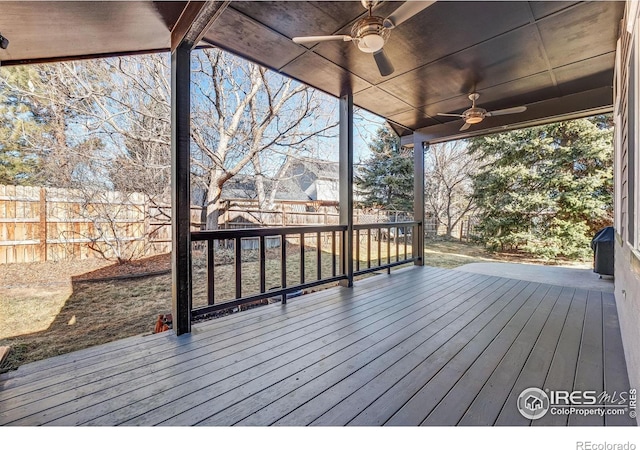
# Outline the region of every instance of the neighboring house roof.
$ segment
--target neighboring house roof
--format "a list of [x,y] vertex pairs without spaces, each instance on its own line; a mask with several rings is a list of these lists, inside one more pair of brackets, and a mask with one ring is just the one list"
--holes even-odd
[[[306,158],[295,160],[278,183],[275,201],[338,201],[339,197],[338,188],[338,162]],[[237,175],[223,186],[222,199],[257,199],[257,193],[255,177],[247,175]],[[267,192],[271,192],[276,182],[272,180],[265,180],[265,188]]]

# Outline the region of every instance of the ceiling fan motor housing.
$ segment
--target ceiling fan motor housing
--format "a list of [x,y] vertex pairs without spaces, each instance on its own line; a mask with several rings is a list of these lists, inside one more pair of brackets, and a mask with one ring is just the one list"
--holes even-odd
[[465,119],[466,123],[474,124],[482,121],[485,116],[487,112],[485,109],[477,107],[473,107],[464,111],[463,115]]
[[390,34],[390,30],[383,25],[384,19],[376,16],[370,16],[362,19],[355,23],[351,31],[354,44],[362,51],[366,53],[374,53],[382,49]]

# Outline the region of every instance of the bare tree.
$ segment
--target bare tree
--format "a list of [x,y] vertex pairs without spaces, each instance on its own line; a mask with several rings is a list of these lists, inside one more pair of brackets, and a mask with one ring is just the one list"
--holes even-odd
[[469,154],[467,150],[467,145],[465,141],[454,141],[447,143],[431,145],[425,155],[425,211],[433,216],[438,224],[445,227],[447,236],[451,236],[453,231],[463,218],[475,209],[473,197],[472,175],[478,171],[479,163],[475,157]]
[[[192,118],[193,123],[192,138],[197,150],[201,155],[193,160],[202,187],[206,193],[203,206],[206,210],[206,228],[217,229],[223,187],[226,182],[243,171],[254,169],[257,176],[256,181],[260,204],[268,207],[269,202],[264,183],[266,178],[277,179],[278,174],[291,156],[304,152],[306,142],[315,137],[326,135],[336,126],[335,116],[328,112],[328,98],[313,89],[216,49],[211,49],[194,53],[194,84],[196,93]],[[270,162],[267,168],[264,161]]]
[[[307,141],[330,136],[336,125],[333,102],[326,96],[308,87],[217,49],[206,49],[193,52],[192,83],[192,156],[191,160],[193,185],[204,192],[201,199],[205,214],[206,229],[217,229],[223,185],[240,173],[255,175],[260,204],[267,206],[273,203],[265,189],[265,179],[275,180],[270,186],[277,186],[278,176],[291,156],[304,153]],[[168,57],[158,54],[141,57],[125,57],[87,62],[82,64],[65,63],[66,70],[76,81],[82,91],[81,96],[92,101],[83,103],[86,108],[82,113],[87,119],[86,128],[107,137],[114,147],[111,176],[116,188],[128,191],[144,192],[152,199],[168,197],[170,158],[170,91]],[[112,85],[94,85],[91,80],[104,78],[105,74],[111,74]]]
[[[169,58],[167,54],[144,55],[60,63],[38,66],[37,76],[11,87],[17,94],[30,100],[35,114],[47,123],[47,127],[26,134],[25,140],[41,156],[47,185],[71,188],[85,187],[88,197],[96,197],[99,190],[144,194],[152,205],[159,206],[169,200],[171,123]],[[255,176],[260,205],[266,207],[272,205],[279,177],[284,173],[292,156],[305,153],[310,143],[335,133],[335,101],[308,87],[217,49],[194,51],[192,63],[192,110],[191,151],[192,185],[201,189],[208,229],[217,228],[223,186],[236,175]],[[109,252],[124,260],[127,253],[116,248]],[[111,240],[115,233],[104,233]],[[156,211],[167,211],[160,208],[147,208]]]

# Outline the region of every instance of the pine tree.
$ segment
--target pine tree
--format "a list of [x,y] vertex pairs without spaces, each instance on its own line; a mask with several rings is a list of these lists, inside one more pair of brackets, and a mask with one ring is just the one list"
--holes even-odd
[[362,163],[355,178],[356,193],[362,197],[361,203],[364,207],[375,208],[392,211],[413,211],[413,162],[412,151],[401,147],[399,137],[392,132],[387,126],[378,128],[375,141],[368,146],[373,155]]
[[31,79],[37,77],[37,72],[31,67],[24,66],[9,69],[3,68],[0,74],[0,184],[15,185],[28,185],[38,183],[39,159],[31,147],[29,141],[29,135],[45,132],[46,126],[40,118],[29,99],[9,86],[18,85],[25,89],[32,83]]
[[596,231],[612,222],[613,166],[612,129],[608,116],[599,116],[594,118],[569,121],[473,139],[469,149],[487,162],[474,179],[474,194],[481,212],[479,231],[483,241],[492,249],[515,249],[550,258],[560,256],[573,258],[587,256],[590,252],[589,242]]

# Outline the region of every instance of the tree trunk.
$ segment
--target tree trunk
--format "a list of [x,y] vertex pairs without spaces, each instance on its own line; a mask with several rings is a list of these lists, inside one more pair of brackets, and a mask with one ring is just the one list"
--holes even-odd
[[206,230],[215,230],[219,228],[219,217],[222,206],[222,201],[221,196],[223,183],[220,182],[220,178],[213,173],[207,190],[206,213]]

